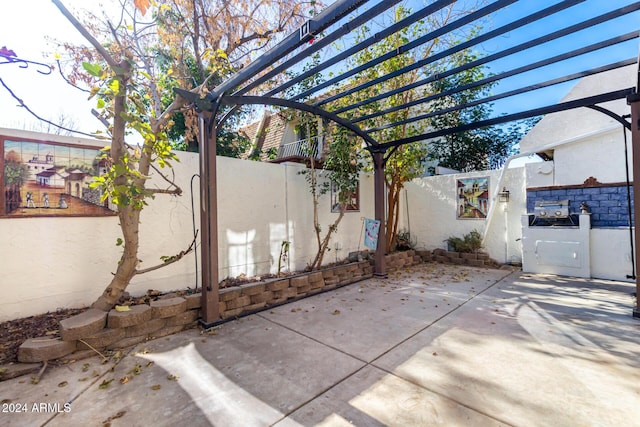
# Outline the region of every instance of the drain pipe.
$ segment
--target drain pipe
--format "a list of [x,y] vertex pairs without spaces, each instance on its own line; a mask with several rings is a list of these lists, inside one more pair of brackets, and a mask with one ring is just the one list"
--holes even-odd
[[409,215],[409,211],[408,192],[406,188],[405,190],[405,201],[406,209],[407,225],[408,229],[409,237],[411,237],[410,218]]
[[[199,230],[196,226],[196,215],[194,203],[194,192],[193,188],[194,178],[200,179],[200,174],[195,174],[191,176],[190,185],[191,206],[192,212],[192,228],[194,240],[196,241]],[[197,291],[198,287],[198,258],[199,260],[198,251],[198,246],[197,243],[194,247],[195,269],[195,284],[194,291]]]
[[517,154],[512,156],[507,159],[502,169],[496,186],[495,187],[488,213],[486,219],[486,224],[483,235],[482,244],[484,247],[488,235],[492,225],[496,206],[496,201],[498,198],[498,194],[503,187],[503,183],[506,171],[508,168],[511,161],[515,159],[532,155],[538,152],[545,151],[573,143],[581,141],[585,139],[607,133],[617,129],[618,125],[608,127],[584,134],[558,142],[549,144],[536,148],[536,150]]
[[[630,183],[629,167],[628,152],[627,133],[627,129],[623,126],[622,130],[623,130],[624,147],[625,155],[625,163],[627,195],[628,219],[628,225],[630,241],[631,258],[632,274],[627,276],[628,279],[636,279],[635,265],[634,244],[633,226],[632,221],[633,216],[631,204]],[[625,119],[632,117],[629,115],[625,116],[621,117]],[[635,187],[633,191],[636,191]],[[635,176],[634,179],[635,182]]]

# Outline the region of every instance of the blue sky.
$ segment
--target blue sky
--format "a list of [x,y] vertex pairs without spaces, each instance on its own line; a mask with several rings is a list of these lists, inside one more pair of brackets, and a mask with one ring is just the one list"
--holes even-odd
[[[633,13],[542,45],[538,47],[490,64],[490,70],[495,73],[512,69],[521,65],[585,46],[608,38],[617,36],[640,29],[640,12]],[[511,33],[483,46],[488,53],[504,49],[542,35],[571,25],[586,19],[634,3],[627,0],[590,0]],[[627,42],[554,65],[548,66],[504,81],[494,91],[500,92],[570,74],[570,73],[603,65],[625,59],[638,57],[638,38]],[[516,99],[501,102],[495,106],[497,111],[509,112],[514,106],[508,104],[516,102],[518,109],[526,109],[558,102],[576,82],[570,82],[520,96]],[[528,1],[524,0],[504,9],[492,17],[493,25],[499,26],[546,7],[559,1]]]
[[[56,50],[49,38],[79,42],[84,42],[77,30],[66,20],[50,0],[9,1],[3,0],[1,10],[3,19],[0,28],[0,47],[5,46],[13,51],[21,58],[50,64],[54,63],[53,54]],[[18,68],[15,64],[0,64],[0,78],[34,111],[45,118],[55,121],[63,114],[72,119],[81,131],[90,132],[101,129],[101,125],[90,113],[90,109],[95,105],[95,101],[88,101],[85,94],[67,85],[59,74],[55,71],[49,75],[43,75],[37,72],[37,67],[31,66],[25,69]],[[0,127],[6,127],[41,131],[40,123],[22,108],[17,107],[17,103],[4,88],[0,86],[0,103],[1,107]],[[77,0],[64,0],[68,8],[85,7],[90,2]],[[101,4],[95,1],[94,5]]]
[[[15,51],[20,57],[50,63],[55,48],[46,37],[79,42],[83,41],[76,31],[62,16],[50,0],[5,1],[2,6],[3,23],[0,27],[0,47],[5,46]],[[100,123],[89,113],[94,101],[87,101],[85,95],[66,85],[57,73],[46,76],[40,75],[35,68],[19,69],[14,65],[0,65],[0,77],[33,109],[44,117],[55,120],[61,114],[69,115],[85,132],[101,128]],[[640,14],[636,12],[614,22],[582,31],[576,35],[506,58],[490,65],[489,71],[496,73],[560,52],[586,45],[596,40],[625,33],[640,28]],[[633,2],[629,0],[588,0],[582,4],[519,30],[484,44],[481,49],[486,53],[492,53],[510,47],[528,39],[574,23],[588,16],[599,14]],[[493,90],[497,93],[622,59],[633,57],[638,54],[638,41],[634,40],[617,47],[576,59],[558,66],[551,66],[519,77],[506,80]],[[557,102],[569,90],[573,82],[507,101],[496,102],[495,111],[499,113],[525,109]],[[37,121],[22,109],[15,106],[16,102],[0,86],[0,103],[2,110],[0,117],[0,127],[31,128],[38,127]],[[493,15],[487,24],[486,30],[495,28],[507,22],[558,2],[545,0],[522,0]],[[65,4],[72,8],[92,6],[103,4],[108,8],[117,3],[112,0],[105,0],[101,3],[76,0],[66,0]]]

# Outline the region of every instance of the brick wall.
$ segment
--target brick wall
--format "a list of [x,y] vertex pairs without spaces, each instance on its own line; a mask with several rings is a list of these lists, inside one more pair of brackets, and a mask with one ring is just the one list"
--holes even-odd
[[[580,213],[580,205],[584,200],[590,207],[592,227],[619,227],[628,226],[627,184],[601,185],[592,187],[564,187],[537,189],[527,189],[527,213],[533,213],[536,200],[561,200],[568,199],[570,203],[570,213]],[[633,213],[633,185],[631,189],[631,204]]]

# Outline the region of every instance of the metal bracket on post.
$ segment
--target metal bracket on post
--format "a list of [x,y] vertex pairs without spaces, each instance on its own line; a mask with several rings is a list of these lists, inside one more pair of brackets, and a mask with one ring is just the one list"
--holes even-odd
[[308,20],[300,26],[299,31],[299,39],[302,41],[307,41],[312,39],[314,35],[312,31],[312,21]]

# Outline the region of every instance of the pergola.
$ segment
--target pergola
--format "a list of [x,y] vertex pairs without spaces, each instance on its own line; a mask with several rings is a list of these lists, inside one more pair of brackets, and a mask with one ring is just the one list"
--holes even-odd
[[[219,107],[225,104],[234,108],[251,104],[277,106],[308,112],[346,128],[362,139],[374,161],[375,218],[384,223],[385,163],[394,150],[401,145],[581,107],[592,108],[612,117],[632,132],[634,177],[640,175],[640,73],[636,86],[565,102],[547,101],[540,106],[450,128],[431,130],[419,135],[396,140],[378,140],[373,136],[382,129],[404,125],[498,100],[515,100],[518,95],[530,94],[587,76],[638,63],[637,46],[630,49],[628,42],[638,38],[640,23],[634,28],[620,28],[620,34],[611,37],[597,31],[596,41],[578,45],[564,42],[567,38],[598,25],[613,22],[640,10],[640,2],[628,2],[603,14],[596,14],[588,7],[598,0],[568,0],[556,2],[523,2],[538,7],[487,31],[480,31],[452,46],[435,52],[411,65],[367,81],[351,79],[362,71],[444,36],[476,23],[508,6],[519,7],[517,0],[498,0],[460,16],[450,22],[396,48],[295,95],[286,97],[285,91],[306,79],[327,70],[391,35],[449,7],[456,7],[456,0],[433,0],[414,8],[408,16],[387,26],[379,26],[380,31],[359,41],[352,35],[361,25],[371,25],[399,4],[400,0],[337,0],[290,35],[200,99],[186,91],[179,91],[183,96],[193,101],[200,112],[201,170],[201,210],[203,325],[210,326],[219,321],[218,294],[216,167],[216,132],[229,115],[219,115]],[[496,50],[471,62],[434,74],[424,73],[424,77],[413,83],[389,90],[369,99],[338,108],[334,101],[375,85],[384,85],[404,73],[418,70],[469,49],[479,48],[483,43],[493,42],[505,36],[524,36],[523,41],[502,50]],[[537,82],[517,85],[511,89],[463,104],[409,116],[403,121],[385,121],[383,126],[372,129],[361,128],[362,121],[374,117],[384,117],[390,113],[420,105],[428,107],[431,101],[477,87],[519,76],[535,70]],[[405,91],[412,91],[441,79],[508,58],[512,66],[475,82],[462,85],[403,104],[391,106],[371,114],[365,114],[362,107]],[[614,47],[624,55],[585,69],[571,59]],[[533,23],[544,25],[550,18],[575,11],[579,18],[569,25],[557,27],[549,24],[544,34],[534,37],[528,35]],[[375,258],[374,276],[385,276],[385,229],[381,226]],[[598,105],[606,102],[625,98],[630,106],[630,115],[622,117]],[[313,54],[329,51],[324,60],[303,72],[301,67]],[[547,57],[535,60],[523,52],[541,46],[549,46]],[[286,71],[297,72],[297,76],[274,87],[265,85]],[[564,75],[546,80],[543,67],[560,65]],[[351,37],[349,47],[337,52],[332,44],[344,37]],[[634,194],[635,206],[640,206],[640,191]],[[638,304],[640,308],[640,282],[636,279]],[[640,215],[636,209],[633,220],[638,223]],[[635,264],[639,266],[639,254],[635,250]],[[640,242],[640,236],[635,235],[635,248]]]

